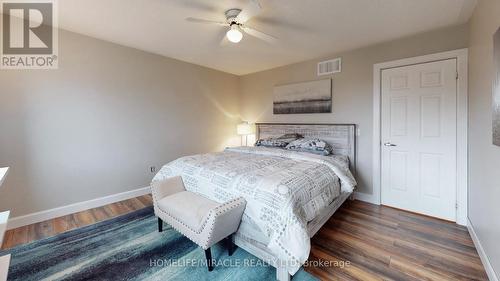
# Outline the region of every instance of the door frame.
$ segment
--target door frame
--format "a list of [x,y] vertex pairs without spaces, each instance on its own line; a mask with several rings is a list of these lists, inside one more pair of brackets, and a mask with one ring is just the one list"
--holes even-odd
[[373,192],[371,196],[362,196],[372,203],[381,205],[381,83],[382,70],[431,62],[453,59],[457,59],[457,70],[458,74],[457,89],[457,164],[456,219],[456,223],[462,225],[467,225],[468,195],[468,150],[467,146],[468,114],[468,48],[403,59],[374,64],[373,91]]

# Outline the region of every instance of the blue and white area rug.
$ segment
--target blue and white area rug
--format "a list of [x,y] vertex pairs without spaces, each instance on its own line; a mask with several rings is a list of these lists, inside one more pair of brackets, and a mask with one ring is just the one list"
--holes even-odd
[[[174,230],[166,225],[162,233],[157,232],[157,221],[151,206],[144,209],[105,221],[1,252],[0,256],[8,253],[12,254],[8,280],[20,280],[24,281],[39,280],[226,280],[275,280],[275,269],[239,248],[230,257],[223,246],[215,245],[212,250],[212,255],[217,263],[213,271],[208,273],[203,250]],[[318,280],[301,269],[292,280]]]

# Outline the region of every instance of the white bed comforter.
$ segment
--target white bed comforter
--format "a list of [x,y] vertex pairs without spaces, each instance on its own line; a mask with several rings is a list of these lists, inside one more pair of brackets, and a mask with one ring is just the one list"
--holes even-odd
[[241,196],[246,199],[247,205],[244,213],[269,239],[268,248],[281,262],[285,262],[290,274],[294,274],[307,259],[310,251],[310,239],[307,232],[307,222],[315,217],[339,195],[338,186],[339,178],[342,192],[352,192],[356,183],[348,167],[347,161],[335,156],[323,156],[280,149],[259,147],[226,148],[223,152],[183,157],[164,165],[152,181],[157,181],[174,176],[181,176],[187,190],[201,194],[215,201],[222,202]]

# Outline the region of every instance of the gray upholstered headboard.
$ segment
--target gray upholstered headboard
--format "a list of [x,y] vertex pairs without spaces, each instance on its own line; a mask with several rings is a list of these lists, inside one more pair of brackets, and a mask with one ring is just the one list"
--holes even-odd
[[256,123],[256,138],[278,137],[287,133],[298,133],[309,138],[318,138],[324,140],[333,146],[335,154],[341,155],[345,155],[349,157],[351,170],[354,174],[356,171],[356,124],[301,124],[279,123]]

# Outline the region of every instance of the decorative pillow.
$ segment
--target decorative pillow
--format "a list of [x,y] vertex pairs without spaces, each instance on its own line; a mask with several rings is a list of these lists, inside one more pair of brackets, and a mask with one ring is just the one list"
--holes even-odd
[[291,134],[286,134],[279,137],[278,139],[294,139],[294,140],[303,138],[304,137],[300,134],[296,133],[289,133]]
[[324,141],[319,139],[301,138],[303,139],[298,139],[289,143],[286,147],[286,149],[317,154],[326,156],[333,154],[333,149],[331,145]]
[[259,139],[255,144],[255,146],[276,147],[285,147],[290,143],[298,139],[302,138],[302,135],[295,133],[291,133],[293,134],[286,134],[281,136],[277,138],[271,138],[273,137],[263,139]]
[[264,139],[259,139],[255,144],[255,146],[276,147],[285,147],[288,145],[289,141],[276,138],[266,138]]

